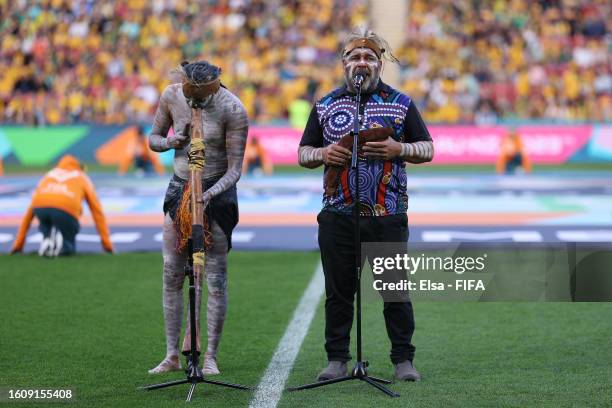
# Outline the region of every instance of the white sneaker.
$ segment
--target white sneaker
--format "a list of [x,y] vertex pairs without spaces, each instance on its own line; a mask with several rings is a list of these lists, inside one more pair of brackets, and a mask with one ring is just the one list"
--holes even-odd
[[50,251],[49,250],[53,245],[51,242],[51,238],[42,238],[44,239],[40,242],[40,246],[38,249],[38,256],[49,256],[46,254]]
[[56,230],[54,235],[51,236],[52,239],[54,244],[53,246],[53,250],[50,256],[55,257],[57,257],[61,251],[61,250],[63,246],[63,236],[61,232],[62,231]]
[[215,356],[211,353],[206,352],[204,357],[203,374],[206,375],[218,375],[221,373],[220,372],[217,365],[216,356]]
[[178,356],[176,356],[176,359],[167,357],[154,368],[147,371],[150,374],[158,374],[173,371],[177,371],[182,369],[181,365],[178,359]]
[[52,257],[56,257],[59,253],[61,249],[63,242],[63,237],[60,231],[53,227],[52,226],[49,237],[44,238],[39,249],[39,256]]

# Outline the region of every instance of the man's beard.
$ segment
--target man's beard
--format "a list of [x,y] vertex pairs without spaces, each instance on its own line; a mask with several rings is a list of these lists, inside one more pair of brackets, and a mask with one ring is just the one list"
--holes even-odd
[[[371,69],[366,70],[361,88],[362,92],[367,93],[371,93],[377,86],[380,78],[379,75],[380,74],[378,69]],[[345,80],[347,84],[348,89],[354,92],[357,90],[354,86],[354,80],[356,69],[349,69],[345,71]]]

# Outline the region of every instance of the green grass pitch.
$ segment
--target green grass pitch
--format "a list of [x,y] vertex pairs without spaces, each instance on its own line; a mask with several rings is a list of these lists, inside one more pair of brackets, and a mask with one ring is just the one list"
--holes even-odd
[[[137,386],[183,378],[181,372],[152,377],[146,373],[165,355],[161,301],[161,256],[157,254],[123,254],[119,255],[80,255],[67,259],[48,260],[32,256],[0,256],[0,388],[73,388],[76,396],[74,403],[14,404],[6,406],[181,407],[187,392],[187,385],[147,392]],[[279,407],[449,407],[453,406],[478,407],[588,407],[612,405],[612,318],[612,303],[447,303],[415,302],[417,355],[415,364],[424,377],[421,383],[396,383],[389,386],[403,395],[395,400],[358,381],[282,395]],[[233,252],[230,256],[228,316],[219,354],[220,380],[257,385],[319,260],[317,253]],[[392,371],[380,303],[364,303],[364,357],[371,362],[370,374],[390,378]],[[326,360],[323,350],[323,306],[322,301],[287,382],[287,386],[311,382]],[[224,407],[246,407],[254,393],[200,384],[196,389],[193,406]]]

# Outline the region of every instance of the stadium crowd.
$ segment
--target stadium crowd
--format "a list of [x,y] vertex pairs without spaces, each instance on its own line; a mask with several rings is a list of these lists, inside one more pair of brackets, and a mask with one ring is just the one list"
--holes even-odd
[[[367,0],[153,0],[104,1],[82,0],[0,0],[0,122],[8,123],[48,124],[86,122],[121,124],[128,122],[151,122],[160,93],[171,80],[171,71],[183,60],[207,59],[224,69],[223,82],[242,99],[251,118],[260,123],[286,119],[290,111],[306,111],[312,100],[339,83],[342,73],[336,58],[342,38],[353,27],[367,22]],[[412,96],[428,121],[493,123],[500,119],[612,120],[611,6],[607,0],[442,0],[438,1],[412,0],[406,26],[406,43],[395,52],[402,64],[402,89]]]
[[365,23],[365,0],[289,0],[275,1],[253,0],[130,0],[126,1],[58,0],[25,1],[21,0],[0,0],[0,120],[4,122],[53,124],[78,122],[121,123],[129,121],[150,122],[161,92],[171,79],[170,72],[183,60],[206,59],[223,68],[223,83],[242,99],[251,118],[263,122],[286,117],[292,102],[304,98],[311,100],[318,89],[331,89],[342,77],[336,56],[340,41],[353,26]]
[[607,0],[442,0],[436,1],[412,0],[406,30],[406,42],[396,53],[402,63],[402,87],[417,103],[428,121],[452,123],[462,122],[493,123],[500,119],[545,119],[549,121],[582,120],[599,121],[612,120],[612,4]]

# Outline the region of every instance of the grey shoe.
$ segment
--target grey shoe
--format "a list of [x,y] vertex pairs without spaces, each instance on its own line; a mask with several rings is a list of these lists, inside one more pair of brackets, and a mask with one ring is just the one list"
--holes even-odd
[[347,375],[347,366],[346,362],[336,361],[329,361],[328,366],[317,376],[317,381],[322,381],[334,379],[342,377]]
[[410,381],[421,381],[421,376],[417,371],[412,364],[411,360],[406,360],[406,361],[399,363],[395,365],[395,377],[397,380]]

